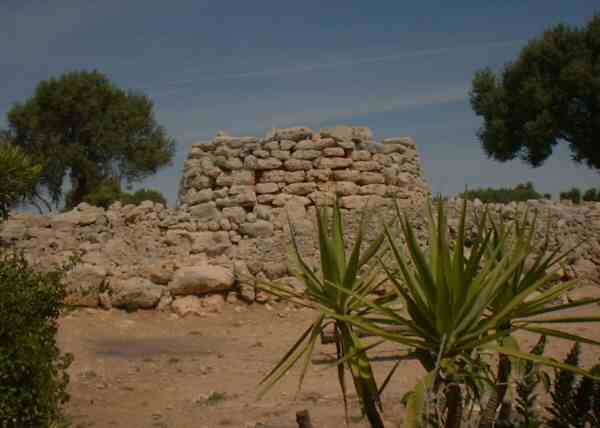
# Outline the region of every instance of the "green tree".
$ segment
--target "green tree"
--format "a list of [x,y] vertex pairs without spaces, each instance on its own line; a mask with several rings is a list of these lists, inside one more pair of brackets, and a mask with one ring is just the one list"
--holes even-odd
[[483,125],[478,134],[485,153],[495,160],[504,161],[520,158],[533,166],[540,166],[552,153],[555,146],[560,142],[568,142],[574,160],[596,169],[600,169],[600,147],[597,142],[600,130],[600,37],[600,14],[594,16],[583,29],[560,24],[546,31],[539,37],[530,41],[515,61],[505,66],[499,76],[488,68],[477,72],[472,82],[471,105],[476,114],[483,117]]
[[41,182],[57,205],[60,201],[65,177],[70,179],[73,192],[69,201],[72,207],[79,203],[102,182],[113,176],[128,183],[142,180],[170,163],[174,155],[175,143],[155,121],[152,101],[142,93],[122,90],[108,80],[106,76],[97,71],[75,71],[39,83],[33,97],[23,103],[16,103],[7,114],[10,129],[14,134],[14,142],[26,152],[43,156],[46,162]]
[[518,184],[513,188],[479,188],[471,190],[467,190],[460,194],[461,197],[468,200],[478,199],[485,203],[508,203],[514,201],[518,202],[533,199],[542,199],[544,196],[537,192],[532,182],[527,182],[525,183]]
[[586,190],[582,197],[583,201],[598,201],[598,197],[600,196],[594,188],[589,188],[591,189]]
[[0,220],[4,219],[8,216],[8,212],[10,208],[19,203],[29,200],[35,195],[37,185],[39,181],[42,169],[42,165],[37,164],[18,147],[11,144],[4,138],[0,138]]

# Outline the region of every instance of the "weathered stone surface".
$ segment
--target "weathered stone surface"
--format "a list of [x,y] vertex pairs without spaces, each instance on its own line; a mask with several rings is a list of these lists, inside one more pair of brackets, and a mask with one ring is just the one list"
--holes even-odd
[[213,219],[217,217],[219,213],[217,209],[217,204],[213,201],[205,203],[200,204],[190,207],[189,211],[191,215],[195,218],[200,221],[208,221]]
[[290,159],[285,161],[285,169],[289,171],[308,170],[312,169],[313,165],[311,161],[305,160],[294,159]]
[[291,152],[288,150],[272,150],[270,155],[277,159],[281,160],[285,160],[290,159],[291,155]]
[[241,224],[240,231],[245,235],[252,237],[267,237],[273,235],[273,223],[263,220],[257,220],[253,222],[249,222]]
[[[289,237],[288,217],[293,223],[299,249],[312,264],[318,251],[314,230],[315,207],[332,205],[337,194],[344,198],[344,218],[347,223],[348,240],[354,236],[358,219],[354,210],[372,200],[384,207],[393,195],[403,207],[412,210],[428,198],[430,190],[423,179],[418,153],[409,140],[402,139],[384,144],[375,144],[370,130],[364,128],[336,127],[321,134],[299,128],[276,130],[265,140],[221,134],[211,141],[193,145],[184,165],[176,210],[147,201],[139,206],[114,204],[108,211],[83,204],[70,212],[54,215],[12,214],[6,223],[0,225],[0,245],[22,251],[41,269],[67,261],[72,255],[80,255],[83,265],[102,270],[103,285],[94,285],[85,304],[112,307],[112,290],[106,289],[109,282],[119,291],[117,306],[132,300],[139,306],[160,305],[162,310],[169,310],[173,303],[171,293],[178,296],[188,293],[211,293],[213,289],[230,289],[231,285],[210,285],[193,269],[206,266],[231,271],[235,261],[248,262],[256,279],[262,276],[276,279],[281,275],[295,273]],[[159,301],[155,302],[159,288],[150,288],[151,303],[135,294],[144,280],[162,289]],[[118,288],[117,283],[136,277],[137,285]],[[388,219],[393,211],[382,209],[376,212]],[[81,298],[77,290],[71,288],[73,298]],[[263,298],[250,289],[254,300]],[[289,267],[287,274],[280,268],[283,264]],[[571,222],[561,227],[570,228]]]
[[232,222],[239,224],[245,219],[246,211],[241,207],[225,207],[227,208],[223,208],[222,212],[225,217]]
[[318,150],[297,150],[293,152],[292,157],[294,159],[311,160],[316,159],[322,156],[321,152]]
[[372,130],[366,127],[337,126],[332,128],[324,128],[320,130],[321,136],[326,137],[330,137],[341,141],[346,140],[355,141],[353,140],[368,141],[373,141],[373,134]]
[[361,175],[360,171],[354,170],[336,170],[338,171],[333,171],[333,175],[335,180],[338,181],[347,181],[356,182],[360,181]]
[[100,304],[99,295],[103,291],[107,276],[107,272],[104,268],[87,264],[81,264],[76,266],[68,272],[65,278],[65,282],[68,295],[65,301],[67,304],[79,306],[96,307]]
[[279,186],[275,183],[260,183],[256,185],[256,192],[260,194],[267,193],[275,193],[279,191]]
[[171,308],[175,313],[181,317],[185,317],[190,315],[195,316],[202,316],[207,314],[202,304],[202,299],[196,296],[186,296],[184,297],[179,297],[175,298],[171,304]]
[[216,185],[219,186],[246,185],[250,185],[255,184],[255,179],[253,171],[239,170],[241,171],[234,171],[230,173],[220,175],[216,180]]
[[276,158],[270,157],[272,158],[263,159],[259,159],[256,161],[256,165],[255,169],[258,170],[269,170],[279,168],[282,166],[282,161]]
[[384,184],[385,182],[385,177],[383,174],[371,172],[361,172],[360,176],[358,180],[358,183],[363,185],[374,184]]
[[172,267],[163,262],[157,262],[148,264],[142,267],[140,271],[141,275],[156,284],[163,285],[167,285],[173,276],[173,271]]
[[322,151],[324,156],[333,157],[343,157],[345,156],[345,152],[343,148],[339,147],[328,147],[330,148],[326,148]]
[[377,171],[382,169],[383,168],[381,164],[375,161],[356,161],[352,164],[352,168],[361,171]]
[[223,291],[227,291],[233,287],[234,283],[234,277],[232,271],[224,267],[206,264],[196,266],[184,267],[175,272],[173,279],[168,286],[169,291],[174,295],[186,295],[190,294],[197,295],[201,295]]
[[290,128],[279,128],[273,129],[266,134],[265,139],[268,141],[283,140],[300,141],[306,139],[310,139],[314,132],[310,128],[306,127],[292,127]]
[[322,157],[317,161],[317,165],[319,169],[337,169],[346,168],[350,167],[353,163],[352,159],[348,158],[330,158]]
[[316,184],[312,182],[307,182],[303,183],[293,183],[288,185],[284,188],[284,192],[295,195],[306,195],[316,190]]
[[155,284],[144,278],[136,277],[124,280],[114,279],[110,281],[111,301],[113,307],[132,309],[150,309],[156,306],[165,290],[163,286]]

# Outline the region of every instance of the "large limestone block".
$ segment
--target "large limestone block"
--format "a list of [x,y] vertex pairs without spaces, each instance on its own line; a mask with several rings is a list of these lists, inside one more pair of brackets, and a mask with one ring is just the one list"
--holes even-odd
[[292,157],[293,159],[310,160],[316,159],[322,156],[322,155],[321,151],[317,150],[297,150],[293,152]]
[[353,140],[366,141],[373,141],[373,133],[371,129],[367,127],[338,126],[337,126],[332,128],[324,128],[320,130],[320,135],[323,137],[328,137],[333,138],[341,141],[346,140],[355,141]]
[[223,174],[216,178],[216,182],[217,186],[224,187],[235,185],[251,185],[255,184],[255,177],[253,171],[239,170],[237,171],[233,171],[228,174]]
[[73,210],[64,213],[53,215],[50,220],[52,227],[57,229],[66,228],[70,228],[78,226],[85,226],[94,224],[104,216],[102,211],[83,211]]
[[307,127],[293,127],[289,128],[277,128],[273,129],[266,134],[265,139],[267,141],[288,140],[295,141],[299,141],[312,138],[314,131]]
[[325,138],[327,139],[311,140],[307,140],[301,141],[296,144],[294,148],[296,151],[311,150],[315,150],[319,151],[328,148],[336,147],[337,143],[332,138]]
[[110,281],[111,299],[112,306],[120,308],[135,309],[150,309],[155,307],[158,303],[165,290],[165,287],[155,284],[144,278],[135,277],[124,280],[116,279]]
[[306,195],[313,192],[317,190],[315,182],[306,182],[302,183],[293,183],[288,185],[284,188],[284,192],[295,195]]
[[308,170],[312,169],[313,168],[313,164],[311,161],[307,160],[294,159],[290,159],[285,161],[285,169],[289,171]]
[[248,222],[241,224],[240,230],[242,234],[252,237],[267,237],[272,235],[274,227],[272,223],[268,221],[262,220],[257,220],[253,222]]
[[270,170],[280,168],[283,164],[281,160],[273,157],[269,157],[271,158],[263,159],[257,159],[255,169],[258,170]]
[[234,276],[232,271],[224,267],[206,264],[201,264],[196,266],[184,267],[175,272],[173,279],[168,286],[170,292],[174,295],[201,295],[230,290],[234,285]]
[[105,268],[88,264],[81,264],[76,266],[66,274],[65,280],[67,295],[65,302],[68,304],[78,306],[97,307],[99,304],[99,296],[103,289],[107,276],[107,272]]
[[322,157],[317,161],[317,165],[319,169],[339,169],[351,167],[353,163],[352,159],[348,158],[332,158]]
[[193,218],[195,218],[200,221],[209,221],[218,217],[219,212],[217,208],[217,204],[212,201],[192,206],[188,209]]
[[256,185],[256,192],[259,194],[271,193],[275,193],[279,191],[279,187],[277,183],[260,183]]

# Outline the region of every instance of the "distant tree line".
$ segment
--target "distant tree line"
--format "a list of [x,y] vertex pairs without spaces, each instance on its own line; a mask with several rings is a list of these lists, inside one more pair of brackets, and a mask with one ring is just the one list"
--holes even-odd
[[575,204],[579,204],[583,201],[590,202],[600,202],[600,189],[590,188],[583,192],[579,189],[575,187],[569,189],[571,190],[560,192],[560,200],[569,200]]
[[460,194],[460,197],[469,200],[473,200],[478,199],[482,202],[487,203],[500,203],[519,202],[534,199],[550,198],[549,194],[543,195],[536,191],[532,182],[528,182],[518,184],[514,187],[493,188],[489,187],[485,188],[478,188],[466,191]]

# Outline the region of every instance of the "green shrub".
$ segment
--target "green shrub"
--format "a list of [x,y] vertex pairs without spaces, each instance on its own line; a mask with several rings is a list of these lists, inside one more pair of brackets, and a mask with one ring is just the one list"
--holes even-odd
[[122,190],[118,181],[111,179],[101,184],[93,191],[84,198],[84,202],[100,207],[107,208],[115,202],[120,202],[123,204],[131,204],[138,205],[144,201],[149,200],[156,203],[160,203],[166,206],[167,202],[165,198],[159,191],[151,189],[141,189],[132,194]]
[[575,204],[580,204],[582,199],[581,192],[578,188],[573,187],[569,191],[565,191],[560,193],[560,200],[569,200]]
[[119,201],[123,202],[129,195],[121,190],[119,183],[115,180],[108,180],[100,185],[93,191],[84,198],[84,202],[99,207],[107,208],[115,202]]
[[69,398],[66,389],[69,380],[66,371],[72,359],[69,354],[62,354],[56,344],[57,320],[65,294],[65,289],[62,280],[62,271],[53,271],[45,273],[34,272],[22,256],[10,255],[0,255],[0,427],[5,428],[38,428],[47,427],[63,421],[62,406]]
[[141,189],[136,191],[132,196],[133,203],[137,205],[145,201],[151,201],[155,203],[159,203],[165,206],[168,204],[164,196],[159,191],[151,189]]
[[480,188],[472,190],[467,190],[460,195],[460,197],[469,200],[478,199],[485,203],[504,203],[526,201],[532,199],[542,199],[544,196],[537,192],[531,182],[519,184],[512,188]]
[[582,197],[583,201],[589,201],[600,202],[600,192],[593,188],[589,188],[591,189],[586,190]]

